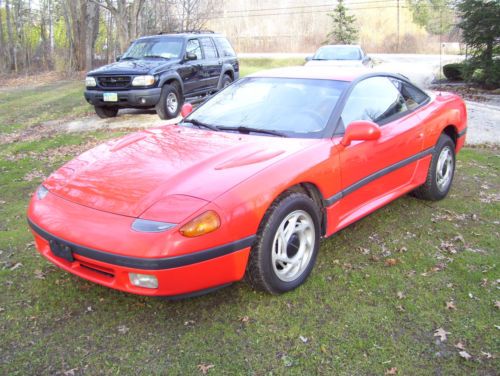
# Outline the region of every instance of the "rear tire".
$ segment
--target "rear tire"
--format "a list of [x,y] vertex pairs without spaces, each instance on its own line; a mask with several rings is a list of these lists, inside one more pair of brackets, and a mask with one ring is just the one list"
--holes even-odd
[[231,77],[227,74],[225,74],[222,80],[221,85],[221,90],[225,88],[230,85],[233,81]]
[[427,176],[426,182],[421,186],[412,192],[413,196],[423,199],[434,201],[440,200],[446,197],[451,187],[454,175],[455,167],[455,145],[451,138],[446,134],[442,134],[438,140],[432,158]]
[[162,89],[159,101],[155,107],[156,112],[161,119],[166,120],[175,118],[179,115],[183,101],[177,87],[169,84],[165,84]]
[[319,247],[320,237],[320,216],[318,207],[312,199],[303,193],[289,193],[277,199],[268,210],[259,228],[256,242],[252,248],[247,267],[245,278],[253,288],[273,294],[280,294],[294,289],[303,283],[309,275],[315,263]]
[[118,112],[118,108],[116,107],[106,107],[94,106],[95,111],[98,116],[99,117],[103,119],[108,118],[116,117]]

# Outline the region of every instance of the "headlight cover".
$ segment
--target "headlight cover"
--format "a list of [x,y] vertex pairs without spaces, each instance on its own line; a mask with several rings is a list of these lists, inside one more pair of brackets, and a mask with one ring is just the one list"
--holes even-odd
[[139,232],[147,232],[152,233],[163,232],[175,226],[176,224],[171,223],[154,221],[142,219],[136,219],[132,224],[132,229]]
[[91,76],[87,76],[85,80],[85,83],[87,87],[93,87],[97,86],[97,83],[95,78]]
[[41,200],[45,198],[49,192],[49,190],[45,187],[42,185],[40,185],[36,192],[36,195],[39,200]]
[[154,84],[155,82],[155,77],[151,75],[146,75],[142,76],[137,76],[133,79],[132,84],[132,86],[150,86]]

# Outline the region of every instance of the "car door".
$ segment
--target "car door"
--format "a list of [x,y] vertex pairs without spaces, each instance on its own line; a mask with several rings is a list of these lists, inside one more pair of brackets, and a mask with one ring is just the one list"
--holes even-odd
[[424,131],[421,121],[398,89],[399,84],[397,80],[388,77],[378,76],[364,79],[356,84],[350,93],[341,113],[340,130],[355,120],[371,120],[380,126],[381,134],[380,139],[367,141],[354,141],[346,147],[340,146],[338,150],[340,155],[342,197],[338,213],[344,213],[340,220],[340,228],[348,224],[357,218],[368,213],[381,206],[381,202],[386,202],[398,196],[398,188],[408,185],[411,181],[422,152]]
[[210,37],[201,37],[200,40],[204,55],[203,67],[204,73],[204,81],[203,88],[207,89],[216,89],[218,86],[222,68],[222,59],[219,57],[214,43]]
[[201,48],[200,41],[196,38],[192,38],[187,41],[186,46],[186,55],[189,53],[193,53],[197,57],[196,60],[186,60],[179,69],[179,73],[183,81],[185,94],[191,94],[197,92],[201,90],[203,85],[203,53]]

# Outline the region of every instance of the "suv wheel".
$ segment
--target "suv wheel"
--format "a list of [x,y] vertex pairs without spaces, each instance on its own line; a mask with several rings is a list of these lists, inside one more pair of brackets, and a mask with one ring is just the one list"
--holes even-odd
[[167,84],[162,87],[159,103],[155,107],[157,113],[160,118],[164,120],[175,118],[179,115],[182,103],[182,100],[176,87],[172,85]]
[[225,74],[222,80],[221,85],[221,89],[223,89],[230,85],[233,81],[229,75],[227,74]]
[[98,116],[103,119],[108,118],[116,117],[118,112],[118,108],[116,107],[106,107],[94,106],[95,111]]

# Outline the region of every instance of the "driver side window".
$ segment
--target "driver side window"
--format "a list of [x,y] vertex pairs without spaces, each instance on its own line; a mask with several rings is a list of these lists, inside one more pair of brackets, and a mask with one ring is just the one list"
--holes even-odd
[[386,77],[373,77],[364,80],[358,83],[351,92],[347,100],[341,115],[342,122],[345,127],[352,122],[358,120],[369,120],[381,125],[385,124],[396,118],[400,114],[407,111],[408,109],[404,99],[398,90],[390,80]]
[[200,44],[198,39],[191,39],[189,40],[188,40],[186,48],[186,53],[193,53],[197,56],[197,60],[199,60],[203,59]]

